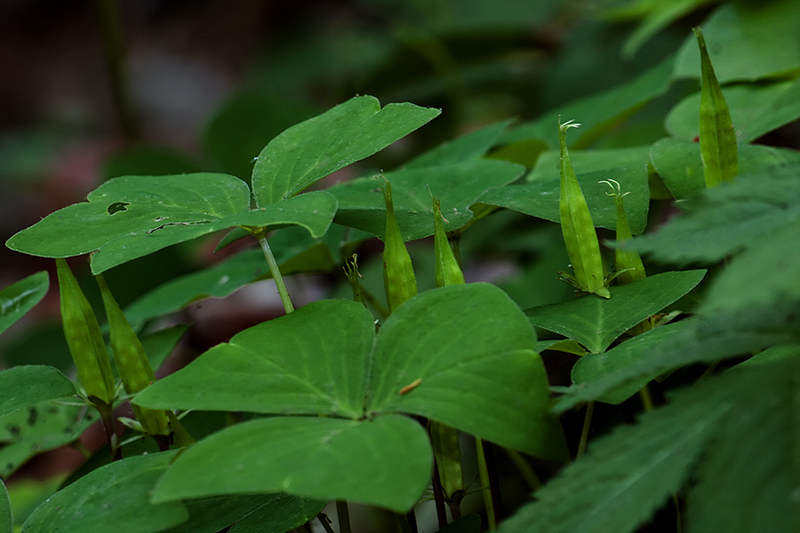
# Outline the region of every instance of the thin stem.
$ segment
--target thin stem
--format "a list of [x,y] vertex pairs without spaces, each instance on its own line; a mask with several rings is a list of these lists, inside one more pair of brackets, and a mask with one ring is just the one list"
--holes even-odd
[[493,448],[490,442],[482,440],[483,453],[487,471],[491,498],[494,511],[495,524],[499,523],[502,519],[499,512],[502,508],[499,480],[497,473],[497,467]]
[[400,514],[396,514],[397,520],[402,533],[419,533],[416,524],[416,520],[413,508],[408,514],[404,515]]
[[338,518],[340,533],[351,533],[351,527],[350,523],[349,510],[347,502],[343,500],[337,500],[336,503],[337,514]]
[[442,487],[437,462],[434,457],[434,464],[432,474],[432,482],[435,505],[437,513],[439,528],[444,528],[447,524],[447,518],[443,495]]
[[317,518],[322,525],[323,528],[325,529],[326,533],[335,533],[335,532],[332,527],[331,527],[329,518],[324,514],[320,512],[317,516]]
[[481,490],[483,497],[490,531],[496,530],[496,519],[494,511],[494,504],[490,489],[490,479],[484,451],[482,439],[476,438],[476,453],[482,490]]
[[646,384],[639,392],[640,398],[641,399],[644,411],[649,411],[653,410],[654,406],[653,399]]
[[576,456],[576,458],[581,457],[585,452],[588,440],[588,436],[594,407],[594,402],[590,401],[587,405],[584,423]]
[[260,230],[253,236],[258,240],[266,259],[280,296],[287,314],[293,312],[294,308],[284,281],[277,263],[268,244],[265,232]]
[[99,400],[92,403],[97,409],[100,415],[105,434],[108,447],[113,461],[118,460],[122,458],[113,413],[113,407]]
[[532,490],[537,490],[543,486],[542,482],[528,463],[517,451],[506,448],[503,449],[515,465],[523,478]]

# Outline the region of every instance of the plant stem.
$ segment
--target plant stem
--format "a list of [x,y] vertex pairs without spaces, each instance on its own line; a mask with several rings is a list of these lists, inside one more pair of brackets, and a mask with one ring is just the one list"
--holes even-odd
[[337,500],[336,503],[337,514],[338,518],[340,533],[351,533],[351,527],[350,523],[349,510],[347,502],[343,500]]
[[582,456],[585,452],[588,440],[588,436],[594,407],[594,402],[590,401],[587,405],[584,423],[576,456],[577,459]]
[[492,496],[490,489],[490,480],[484,452],[482,439],[476,438],[476,453],[482,490],[481,491],[484,501],[490,531],[496,530],[496,521]]
[[266,233],[261,229],[252,235],[258,240],[268,264],[286,312],[288,314],[295,311],[289,295],[278,265],[267,242]]
[[94,0],[101,33],[113,99],[123,132],[128,142],[138,141],[142,136],[142,127],[131,98],[124,66],[124,58],[125,54],[123,36],[119,13],[116,0]]
[[532,490],[537,490],[543,486],[542,482],[528,463],[517,451],[506,448],[503,448],[506,453],[515,465],[523,478]]
[[110,453],[113,461],[121,459],[121,452],[119,445],[118,437],[116,433],[116,427],[113,414],[113,408],[111,405],[105,404],[101,401],[98,401],[92,404],[97,408],[100,415]]
[[326,533],[335,533],[335,532],[332,527],[331,527],[329,518],[324,514],[320,512],[317,516],[317,518],[322,525],[323,528],[325,529]]
[[415,514],[413,508],[410,512],[405,515],[400,514],[396,514],[397,520],[400,527],[402,533],[418,533]]
[[442,487],[437,462],[434,457],[434,462],[432,474],[432,483],[439,528],[444,528],[447,524],[447,518],[443,495]]

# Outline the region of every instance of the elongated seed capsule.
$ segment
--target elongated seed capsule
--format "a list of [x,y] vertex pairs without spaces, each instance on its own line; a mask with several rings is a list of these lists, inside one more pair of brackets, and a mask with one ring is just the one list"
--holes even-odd
[[560,216],[563,236],[578,287],[581,291],[593,293],[605,298],[610,298],[610,291],[605,285],[605,278],[597,234],[585,199],[573,169],[566,145],[566,129],[581,126],[570,120],[563,124],[559,123],[560,163]]
[[[130,394],[136,394],[155,381],[155,376],[142,345],[113,296],[102,274],[97,274],[95,278],[100,288],[109,325],[110,335],[110,341],[114,355],[118,372],[126,392]],[[168,435],[170,431],[168,418],[163,410],[154,410],[141,407],[131,403],[136,418],[148,435]]]
[[91,402],[103,402],[102,408],[108,410],[116,397],[113,376],[101,331],[95,315],[65,259],[56,259],[60,296],[60,302],[63,327],[68,346],[77,370],[79,380]]
[[433,201],[434,219],[434,242],[435,264],[435,286],[440,287],[457,284],[464,284],[465,280],[460,266],[450,245],[444,229],[441,212],[440,201],[434,197]]
[[[640,254],[635,250],[617,247],[615,253],[615,270],[619,273],[616,278],[619,285],[629,283],[646,277],[646,272]],[[611,192],[606,194],[614,198],[616,210],[616,241],[618,244],[631,239],[632,235],[625,212],[623,197],[629,193],[623,194],[619,183],[611,178],[600,182],[609,185]]]
[[445,499],[452,505],[459,505],[465,493],[466,485],[464,478],[462,466],[462,457],[457,429],[431,420],[429,429],[438,472]]
[[706,46],[702,31],[698,28],[693,28],[700,49],[702,86],[701,87],[701,100],[699,114],[699,140],[706,184],[708,188],[714,187],[725,181],[732,182],[738,173],[738,150],[735,132],[728,107],[713,68]]
[[384,281],[387,300],[390,312],[394,311],[401,304],[417,294],[417,286],[412,263],[399,228],[393,205],[391,185],[389,181],[384,178],[383,189],[386,208],[386,228],[384,240]]

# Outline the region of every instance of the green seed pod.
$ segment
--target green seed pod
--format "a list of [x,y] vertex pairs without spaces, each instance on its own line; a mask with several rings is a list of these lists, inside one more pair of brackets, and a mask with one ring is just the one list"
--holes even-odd
[[699,116],[699,140],[706,184],[708,188],[714,187],[725,181],[732,182],[738,173],[738,150],[735,132],[728,107],[725,100],[708,53],[702,32],[699,28],[693,28],[700,50],[702,83]]
[[566,145],[566,132],[568,128],[581,126],[571,121],[559,125],[560,161],[560,215],[562,231],[578,289],[584,292],[593,293],[605,298],[610,298],[610,291],[605,285],[605,277],[598,239],[588,206],[573,169]]
[[[126,392],[130,394],[136,394],[155,381],[155,376],[142,345],[110,291],[108,286],[102,274],[97,274],[95,278],[100,288],[110,329],[110,340],[116,363],[117,369]],[[150,435],[166,435],[170,433],[169,423],[165,411],[146,409],[131,403],[135,415],[145,432]]]
[[417,286],[412,263],[400,231],[394,210],[392,198],[391,184],[384,178],[383,190],[386,207],[386,228],[384,240],[384,281],[387,300],[390,312],[394,311],[401,304],[417,294]]
[[[615,252],[615,269],[618,273],[616,277],[618,284],[626,284],[646,277],[646,272],[640,254],[635,250],[629,250],[618,247]],[[622,194],[620,184],[612,179],[599,182],[608,184],[611,189],[609,196],[613,197],[616,209],[616,241],[618,244],[631,239],[632,235],[625,213],[623,199],[628,193]]]
[[436,460],[437,468],[443,492],[446,500],[451,504],[458,505],[465,494],[466,485],[464,481],[462,465],[462,457],[457,429],[431,420],[429,428],[432,446]]
[[443,221],[439,199],[433,198],[434,222],[435,281],[435,287],[440,287],[457,284],[464,284],[465,280],[460,266],[450,245],[444,229]]
[[88,397],[93,403],[102,402],[97,408],[108,411],[116,396],[113,376],[101,331],[95,315],[65,259],[56,259],[60,296],[61,313],[64,332],[70,352],[77,369],[78,378]]

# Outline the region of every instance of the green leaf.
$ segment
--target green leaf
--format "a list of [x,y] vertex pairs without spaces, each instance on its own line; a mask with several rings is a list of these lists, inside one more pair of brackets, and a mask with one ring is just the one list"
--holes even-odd
[[323,191],[316,191],[266,209],[250,210],[249,188],[242,180],[223,174],[192,174],[188,175],[156,177],[134,176],[114,178],[88,194],[88,201],[72,205],[52,213],[35,225],[16,234],[6,243],[10,248],[25,253],[47,257],[67,257],[97,251],[92,257],[92,271],[96,274],[125,262],[175,244],[213,232],[236,226],[255,226],[276,229],[290,225],[302,225],[314,236],[324,235],[336,210],[336,200]]
[[25,407],[49,400],[66,397],[74,396],[76,392],[73,383],[57,369],[49,366],[35,365],[25,365],[11,368],[0,372],[0,390],[4,391],[0,399],[0,417],[7,415]]
[[611,368],[606,366],[606,372],[593,380],[569,387],[554,408],[555,412],[562,412],[584,401],[596,400],[616,389],[637,385],[656,376],[686,365],[698,363],[710,363],[732,357],[747,356],[774,345],[799,342],[798,327],[800,308],[800,302],[777,302],[765,306],[748,308],[707,318],[689,318],[681,321],[673,327],[666,326],[654,329],[648,335],[651,342],[658,338],[661,342],[652,342],[648,350],[642,350],[640,357],[630,358],[627,365]]
[[154,503],[215,495],[281,491],[317,499],[344,499],[381,506],[400,512],[408,511],[417,501],[428,483],[432,464],[432,453],[426,432],[417,422],[400,415],[389,415],[361,421],[314,417],[278,417],[254,420],[229,427],[201,441],[181,454],[160,482],[153,496]]
[[[576,174],[578,181],[586,199],[594,225],[612,230],[616,228],[616,210],[614,202],[608,195],[608,186],[598,182],[611,178],[619,182],[623,192],[631,192],[626,198],[626,209],[633,234],[641,234],[645,229],[650,198],[646,166],[643,164],[639,167],[615,168]],[[553,178],[522,185],[512,185],[488,191],[478,199],[480,203],[508,208],[528,215],[556,222],[560,222],[559,205],[559,176]]]
[[[617,169],[634,169],[646,166],[649,160],[650,145],[597,150],[570,150],[570,158],[578,176],[586,173],[602,171],[613,172]],[[541,154],[534,169],[526,178],[528,182],[542,182],[551,181],[558,178],[560,174],[560,150],[548,150]],[[579,134],[580,129],[574,131]]]
[[742,250],[768,237],[775,231],[797,220],[800,215],[800,182],[796,179],[800,164],[767,167],[756,173],[740,175],[735,183],[709,190],[680,204],[686,214],[674,217],[657,232],[636,238],[625,243],[659,260],[682,264],[693,262],[712,262]]
[[[474,159],[458,164],[407,169],[385,174],[386,179],[392,184],[393,200],[396,215],[404,240],[409,241],[431,236],[434,232],[431,195],[440,198],[443,216],[449,221],[444,224],[445,232],[464,227],[474,216],[470,208],[487,192],[510,183],[519,177],[525,169],[521,166],[502,161],[483,159]],[[386,223],[385,201],[377,180],[370,177],[345,182],[327,190],[337,198],[339,207],[335,221],[340,224],[366,231],[383,240]]]
[[[627,340],[609,351],[585,355],[578,360],[572,370],[572,379],[574,384],[579,386],[571,391],[580,390],[580,385],[598,381],[604,376],[617,372],[633,365],[641,359],[648,357],[650,353],[662,343],[670,342],[671,336],[680,334],[686,325],[682,321],[653,329]],[[600,395],[591,399],[613,404],[618,404],[629,398],[651,381],[663,373],[656,371],[650,374],[641,374],[635,379],[624,382],[621,386],[607,390]]]
[[709,448],[708,456],[697,469],[696,479],[687,496],[692,505],[688,506],[687,522],[692,531],[744,533],[754,531],[793,532],[800,528],[800,507],[795,496],[800,477],[797,467],[797,438],[800,428],[797,399],[800,388],[800,359],[796,356],[781,361],[726,373],[724,377],[735,406],[725,423],[721,424]]
[[[535,493],[537,502],[525,506],[514,516],[503,523],[497,533],[532,533],[542,531],[550,533],[604,533],[608,532],[625,533],[635,531],[655,510],[663,505],[670,494],[677,492],[724,416],[733,410],[732,402],[705,383],[700,386],[677,393],[668,406],[643,414],[640,424],[620,427],[610,435],[592,442],[587,453],[563,469],[560,474]],[[711,380],[711,385],[717,384],[716,380]]]
[[[706,189],[705,185],[699,144],[681,139],[665,138],[654,143],[651,149],[652,163],[666,186],[676,199],[685,199]],[[800,155],[797,151],[761,145],[741,145],[739,149],[739,174],[762,173],[767,167],[800,164]]]
[[690,270],[657,274],[629,284],[611,287],[612,298],[608,299],[595,298],[591,296],[575,299],[562,303],[532,308],[524,311],[533,325],[558,333],[581,343],[592,353],[602,353],[612,342],[626,331],[648,317],[660,311],[689,292],[701,281],[705,274],[706,270]]
[[[541,360],[533,350],[537,337],[525,316],[506,294],[490,284],[454,285],[421,294],[407,301],[385,321],[376,340],[371,314],[355,301],[322,301],[309,304],[291,314],[245,330],[227,343],[214,347],[185,368],[153,384],[135,398],[135,403],[149,408],[248,411],[277,414],[320,414],[359,419],[368,414],[404,412],[424,416],[499,444],[548,458],[563,458],[563,442],[558,423],[545,414],[549,403],[547,379]],[[419,379],[420,385],[404,395],[399,391]],[[510,402],[516,406],[510,413],[507,406]]]
[[511,122],[511,120],[505,120],[485,127],[457,138],[452,141],[446,142],[414,158],[402,166],[402,170],[427,167],[458,164],[484,156],[495,143]]
[[714,71],[706,46],[702,31],[698,28],[694,28],[694,32],[697,38],[701,53],[702,81],[701,98],[699,112],[699,141],[703,164],[706,187],[714,187],[723,182],[732,182],[738,173],[738,154],[736,136],[730,113]]
[[[326,502],[306,499],[278,493],[270,494],[219,496],[185,501],[184,504],[190,516],[189,520],[167,530],[162,533],[216,533],[230,526],[228,533],[284,533],[292,528],[300,526],[318,514]],[[258,529],[253,529],[253,523],[258,523]]]
[[[770,132],[800,118],[800,79],[780,81],[769,84],[740,84],[724,87],[722,91],[729,108],[737,139],[740,144],[749,143]],[[692,140],[699,135],[697,111],[700,105],[700,92],[685,98],[674,107],[666,117],[666,129],[672,135],[685,140]]]
[[441,110],[419,107],[409,103],[389,104],[382,108],[376,98],[369,96],[359,96],[351,99],[318,116],[291,127],[272,140],[259,155],[254,168],[252,181],[254,196],[259,207],[269,206],[292,197],[320,179],[340,169],[375,153],[422,126],[440,114]]
[[[743,80],[757,80],[765,77],[790,76],[800,71],[800,35],[795,29],[800,26],[800,4],[792,0],[779,0],[770,2],[739,2],[722,4],[702,25],[703,32],[706,36],[708,48],[714,53],[714,67],[720,83]],[[674,73],[675,77],[698,77],[700,61],[696,40],[691,35],[684,43],[678,53]]]
[[573,138],[570,148],[578,149],[589,145],[632,115],[648,102],[665,93],[671,85],[674,55],[632,80],[632,81],[604,92],[580,99],[568,105],[547,113],[532,123],[524,123],[511,130],[501,137],[501,142],[506,144],[521,140],[536,139],[544,140],[553,149],[558,148],[557,126],[559,116],[573,117],[584,125]]
[[14,520],[13,511],[7,489],[2,480],[0,480],[0,533],[13,533],[14,529]]
[[28,406],[0,418],[0,476],[5,478],[36,454],[63,446],[76,440],[92,424],[98,420],[97,412],[85,406],[64,405],[54,404],[51,400]]
[[49,276],[45,270],[31,275],[7,287],[0,292],[0,334],[6,330],[26,313],[44,297],[49,287]]
[[25,533],[49,532],[56,531],[67,533],[107,533],[111,523],[116,533],[148,533],[162,530],[187,520],[189,516],[184,505],[179,502],[150,503],[150,492],[168,464],[176,456],[176,451],[129,457],[97,469],[51,497],[27,519],[21,530]]

